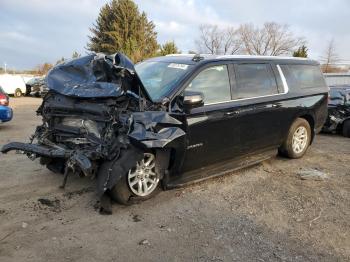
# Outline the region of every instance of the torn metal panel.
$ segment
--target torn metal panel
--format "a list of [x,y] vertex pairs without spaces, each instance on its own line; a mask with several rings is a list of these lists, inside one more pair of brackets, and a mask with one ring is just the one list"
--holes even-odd
[[171,116],[165,112],[147,111],[149,112],[137,112],[132,114],[132,125],[131,132],[127,135],[135,141],[140,142],[148,148],[163,148],[178,138],[185,136],[186,133],[181,129],[182,122]]
[[54,91],[63,95],[77,97],[93,98],[100,97],[118,97],[122,95],[127,91],[130,91],[138,95],[140,93],[150,101],[150,98],[142,83],[137,75],[132,62],[127,57],[120,53],[116,53],[115,55],[107,56],[103,54],[93,54],[65,62],[54,67],[48,74],[46,78],[46,84],[50,91]]

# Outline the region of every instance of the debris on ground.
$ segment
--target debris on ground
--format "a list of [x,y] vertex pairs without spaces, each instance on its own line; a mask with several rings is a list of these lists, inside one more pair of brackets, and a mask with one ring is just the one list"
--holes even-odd
[[48,207],[53,211],[57,212],[61,211],[61,204],[59,199],[49,200],[51,199],[45,198],[39,198],[38,201],[40,204]]
[[328,178],[328,175],[324,172],[320,171],[316,169],[311,169],[307,170],[303,170],[298,173],[298,176],[303,180],[309,180],[322,181]]
[[148,245],[149,247],[150,243],[147,239],[144,239],[140,241],[139,244],[140,245]]
[[68,192],[64,193],[64,196],[68,198],[69,199],[73,198],[75,196],[80,196],[87,193],[92,192],[95,190],[91,187],[85,187],[87,188],[83,188],[79,190]]
[[136,222],[141,222],[142,220],[140,216],[136,214],[134,215],[133,216],[133,221]]
[[28,224],[29,223],[23,222],[22,223],[22,228],[27,228]]

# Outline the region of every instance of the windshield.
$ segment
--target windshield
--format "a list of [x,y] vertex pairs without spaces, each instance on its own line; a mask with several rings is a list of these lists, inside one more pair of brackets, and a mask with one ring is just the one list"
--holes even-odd
[[184,76],[191,66],[187,64],[171,63],[165,62],[141,62],[135,66],[137,74],[138,74],[144,86],[149,94],[153,100],[159,100],[164,97],[169,93],[177,83],[180,78]]

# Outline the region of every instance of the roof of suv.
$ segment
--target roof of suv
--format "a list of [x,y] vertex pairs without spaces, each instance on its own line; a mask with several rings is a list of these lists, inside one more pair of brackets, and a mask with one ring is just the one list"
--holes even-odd
[[319,65],[317,61],[305,58],[292,57],[270,56],[266,56],[244,55],[222,55],[200,54],[172,54],[170,55],[162,56],[149,59],[146,61],[154,61],[165,62],[176,63],[195,64],[201,62],[217,61],[228,60],[257,60],[274,61],[278,61],[288,63],[311,64]]

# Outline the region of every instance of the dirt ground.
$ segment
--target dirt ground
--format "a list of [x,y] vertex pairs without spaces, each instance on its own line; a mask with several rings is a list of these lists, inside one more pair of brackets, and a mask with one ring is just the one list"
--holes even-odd
[[[148,201],[129,207],[113,204],[113,215],[103,217],[95,209],[94,181],[70,177],[65,190],[57,188],[63,177],[53,173],[22,155],[12,153],[0,156],[0,261],[196,261],[350,261],[350,139],[335,135],[319,135],[303,159],[292,160],[276,157],[258,165],[217,179],[213,179],[177,190],[165,191]],[[0,126],[0,145],[10,141],[27,141],[41,119],[34,114],[41,101],[34,98],[11,98],[15,116],[13,121]],[[299,179],[298,171],[316,169],[326,173],[328,178],[321,181]]]

